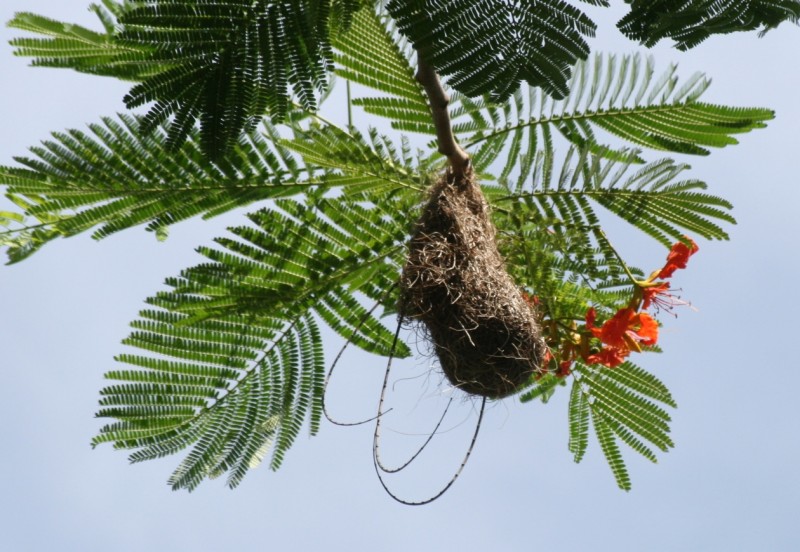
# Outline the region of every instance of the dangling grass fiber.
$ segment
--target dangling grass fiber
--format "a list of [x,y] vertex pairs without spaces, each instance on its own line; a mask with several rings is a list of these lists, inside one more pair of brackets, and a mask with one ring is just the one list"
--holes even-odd
[[429,199],[417,224],[400,281],[399,313],[403,321],[417,322],[432,345],[445,375],[452,385],[470,394],[495,400],[515,393],[540,367],[545,348],[536,320],[534,308],[526,300],[507,272],[495,240],[496,230],[490,219],[489,206],[471,170],[462,176],[447,172],[431,187]]

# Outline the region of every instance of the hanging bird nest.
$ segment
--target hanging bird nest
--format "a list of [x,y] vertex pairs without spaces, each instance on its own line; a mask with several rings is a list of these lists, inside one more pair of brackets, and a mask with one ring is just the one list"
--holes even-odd
[[470,394],[495,399],[513,394],[540,368],[545,346],[540,334],[533,306],[528,303],[507,272],[495,240],[496,230],[490,219],[488,204],[471,170],[461,177],[446,172],[431,188],[430,196],[410,242],[407,260],[401,275],[399,309],[401,320],[417,322],[432,345],[445,375],[452,385]]

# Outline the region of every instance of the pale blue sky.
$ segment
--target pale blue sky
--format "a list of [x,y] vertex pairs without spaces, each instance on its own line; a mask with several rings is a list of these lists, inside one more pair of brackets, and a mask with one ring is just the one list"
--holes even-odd
[[[325,423],[318,438],[299,440],[279,472],[257,469],[233,492],[221,480],[204,483],[195,493],[171,492],[164,482],[179,458],[129,467],[125,455],[106,446],[93,451],[88,444],[100,424],[93,417],[102,380],[145,297],[159,291],[163,279],[201,260],[192,250],[242,220],[235,214],[208,222],[191,221],[174,228],[165,244],[138,228],[97,243],[83,236],[52,244],[20,265],[0,267],[0,368],[4,393],[0,406],[0,551],[253,550],[589,550],[641,551],[800,550],[797,522],[800,494],[797,394],[800,385],[795,328],[800,228],[798,174],[800,107],[799,28],[787,26],[759,40],[753,34],[716,38],[685,55],[664,45],[653,50],[659,68],[676,61],[684,78],[701,69],[715,80],[704,100],[734,105],[771,107],[778,113],[767,129],[741,136],[741,145],[687,160],[695,167],[691,174],[734,202],[738,226],[731,228],[731,243],[701,243],[701,249],[677,282],[698,309],[665,321],[662,342],[666,353],[640,359],[668,385],[679,403],[672,426],[676,448],[654,465],[627,453],[634,488],[629,494],[618,490],[597,446],[592,445],[584,462],[575,466],[568,452],[565,396],[545,406],[504,401],[490,408],[473,457],[458,482],[442,499],[422,509],[399,506],[384,494],[372,470],[370,428],[339,428]],[[27,68],[27,60],[12,57],[7,41],[18,33],[2,27],[0,34],[0,165],[56,131],[84,125],[121,110],[126,84],[65,71]],[[369,415],[375,404],[384,363],[380,359],[349,353],[330,401],[340,413]],[[424,498],[452,469],[469,434],[470,405],[462,403],[452,419],[468,421],[446,435],[411,477],[395,483],[409,498]],[[435,376],[402,382],[396,389],[412,399],[387,425],[398,431],[420,431],[431,425],[444,400]],[[83,0],[4,0],[0,7],[3,22],[22,10],[95,26]],[[657,268],[666,253],[655,243],[615,225],[613,240],[640,266]],[[606,14],[595,49],[623,53],[636,49],[607,24],[613,19]],[[425,374],[426,360],[400,364],[400,375]],[[331,358],[339,341],[328,343]]]

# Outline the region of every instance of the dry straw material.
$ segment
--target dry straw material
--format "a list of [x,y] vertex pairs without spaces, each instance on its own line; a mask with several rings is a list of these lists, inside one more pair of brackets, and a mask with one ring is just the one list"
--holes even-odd
[[495,399],[507,396],[518,390],[540,367],[545,348],[536,320],[534,308],[526,300],[507,272],[496,243],[496,230],[490,219],[489,206],[473,174],[470,170],[464,177],[446,173],[431,187],[430,196],[410,242],[408,257],[401,276],[399,310],[402,320],[418,323],[431,343],[447,379],[455,386],[470,394]]

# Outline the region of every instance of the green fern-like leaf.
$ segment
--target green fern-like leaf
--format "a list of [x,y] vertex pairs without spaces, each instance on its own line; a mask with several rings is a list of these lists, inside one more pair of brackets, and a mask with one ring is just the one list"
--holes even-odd
[[269,115],[276,121],[283,120],[289,111],[293,96],[305,109],[315,110],[318,93],[327,87],[327,74],[332,68],[331,37],[346,33],[362,3],[358,0],[259,0],[255,2],[240,0],[207,0],[191,3],[180,0],[154,0],[121,3],[105,0],[102,6],[92,6],[106,29],[104,34],[30,13],[18,13],[8,25],[48,37],[12,40],[17,55],[34,57],[33,65],[71,68],[79,71],[139,82],[124,99],[129,109],[153,103],[142,123],[147,131],[166,124],[168,150],[177,151],[191,134],[196,123],[200,123],[200,144],[204,152],[216,161],[233,148],[242,134],[252,131],[265,115]]
[[581,461],[587,449],[589,440],[590,410],[590,405],[587,395],[585,394],[579,381],[575,381],[572,386],[570,395],[568,411],[569,419],[569,438],[568,449],[572,453],[576,463]]
[[631,482],[629,474],[613,432],[603,419],[601,415],[593,415],[593,423],[599,444],[619,487],[626,491],[631,489]]
[[[314,433],[319,428],[324,360],[315,314],[340,335],[368,351],[388,356],[393,346],[393,334],[360,304],[355,293],[390,305],[407,228],[402,214],[409,206],[407,196],[382,196],[376,205],[364,206],[362,197],[321,198],[310,204],[280,199],[275,209],[258,211],[249,216],[254,225],[232,229],[233,236],[216,240],[221,248],[200,248],[209,261],[166,281],[171,289],[148,300],[154,308],[142,312],[125,344],[146,351],[146,355],[124,354],[117,359],[135,368],[109,372],[106,377],[117,382],[104,389],[99,416],[117,420],[101,429],[93,443],[113,442],[119,448],[137,449],[130,458],[136,462],[192,449],[170,478],[172,487],[194,489],[203,479],[227,473],[230,487],[238,484],[247,471],[272,451],[271,467],[276,470],[306,422]],[[393,354],[406,357],[411,352],[401,343]]]
[[[0,225],[4,230],[0,229],[0,247],[5,247],[8,258],[8,265],[25,259],[40,249],[43,245],[59,236],[58,230],[53,227],[61,220],[61,216],[45,213],[37,217],[30,217],[17,212],[1,211],[0,216]],[[24,212],[29,212],[36,204],[36,199],[32,200],[10,193],[5,196]]]
[[305,163],[337,171],[324,177],[323,181],[330,185],[340,185],[361,192],[380,189],[396,189],[402,187],[420,190],[420,177],[417,173],[417,168],[411,167],[407,151],[401,158],[389,139],[379,135],[374,129],[370,130],[369,140],[356,131],[349,133],[334,127],[325,127],[304,132],[294,140],[283,140],[281,144],[301,155]]
[[775,115],[769,109],[728,107],[700,102],[700,98],[711,82],[698,72],[681,84],[674,64],[657,76],[652,57],[629,56],[617,57],[596,55],[593,61],[580,62],[576,65],[567,96],[560,100],[554,100],[534,89],[523,87],[503,103],[455,96],[453,109],[454,129],[468,149],[475,150],[474,161],[483,170],[502,158],[507,159],[500,178],[507,179],[520,163],[519,155],[526,153],[530,158],[532,151],[520,148],[548,141],[548,129],[556,130],[571,143],[596,155],[623,161],[629,154],[602,144],[595,131],[606,131],[636,146],[679,153],[707,155],[710,147],[723,147],[739,143],[733,136],[763,127]]
[[146,223],[148,230],[156,232],[180,221],[198,215],[210,217],[255,201],[292,195],[305,191],[314,183],[313,173],[300,171],[296,161],[268,142],[269,135],[277,136],[272,128],[266,127],[267,137],[254,132],[239,140],[229,156],[214,163],[202,154],[197,133],[193,132],[188,142],[177,152],[167,152],[167,136],[162,130],[143,135],[139,119],[124,115],[117,120],[105,118],[102,123],[89,125],[89,132],[74,130],[54,134],[53,139],[30,149],[35,157],[15,158],[22,167],[0,167],[0,183],[5,184],[10,194],[29,198],[25,212],[47,224],[52,237],[73,235],[99,226],[92,236],[99,239],[121,230]]
[[497,200],[502,207],[511,202],[522,202],[516,208],[521,215],[546,227],[568,228],[584,236],[585,250],[590,251],[592,238],[596,237],[600,219],[590,201],[595,201],[668,247],[687,232],[711,239],[727,239],[727,234],[718,222],[736,223],[727,211],[732,207],[726,200],[705,193],[706,184],[695,180],[680,181],[676,178],[689,167],[669,160],[663,160],[640,167],[632,162],[624,163],[601,159],[584,152],[570,149],[558,174],[548,167],[548,156],[538,156],[533,190],[514,193]]
[[583,12],[561,0],[541,0],[521,2],[490,0],[441,2],[433,0],[393,0],[387,3],[387,10],[397,22],[400,32],[409,38],[418,52],[443,75],[449,77],[448,84],[468,96],[490,94],[496,99],[505,99],[524,81],[556,97],[566,96],[570,69],[576,61],[588,57],[589,49],[584,37],[594,35],[595,25]]
[[676,409],[677,406],[669,391],[664,384],[653,375],[631,363],[626,363],[618,370],[610,370],[604,373],[605,377],[647,398],[664,403]]
[[205,152],[217,159],[234,145],[242,132],[251,130],[268,111],[277,121],[284,118],[290,106],[288,86],[305,109],[316,109],[316,91],[324,89],[331,60],[328,33],[329,3],[307,0],[277,1],[211,0],[190,4],[180,0],[151,0],[137,3],[120,18],[123,29],[120,39],[138,46],[152,48],[147,60],[170,67],[144,80],[132,88],[125,101],[129,109],[155,101],[144,120],[145,127],[152,128],[172,118],[168,128],[167,146],[175,150],[185,141],[196,121],[200,121],[201,143]]
[[373,11],[365,9],[357,13],[350,31],[336,37],[332,43],[338,52],[335,58],[337,66],[336,73],[344,78],[379,91],[384,95],[378,97],[356,98],[352,104],[363,107],[367,113],[387,118],[395,129],[435,135],[429,107],[421,87],[414,79],[414,72],[407,53],[401,46],[397,34],[392,32],[387,18],[381,18]]
[[120,11],[115,3],[105,1],[106,6],[92,6],[95,12],[106,27],[103,34],[78,25],[60,22],[40,15],[25,12],[15,14],[14,18],[7,23],[9,27],[42,35],[49,38],[18,38],[9,42],[15,49],[15,55],[34,58],[31,65],[45,67],[68,68],[86,73],[137,81],[144,79],[165,69],[165,64],[145,61],[152,47],[124,42],[119,39],[117,18]]
[[355,14],[364,6],[362,0],[331,0],[331,25],[334,31],[334,35],[348,31],[352,24]]
[[673,446],[669,433],[670,416],[655,400],[671,406],[675,404],[665,387],[656,377],[631,363],[627,362],[613,369],[586,366],[579,363],[576,368],[577,375],[570,396],[570,438],[569,447],[578,462],[582,458],[588,437],[588,417],[590,413],[596,435],[619,486],[626,490],[630,488],[630,479],[616,440],[621,441],[652,462],[658,461],[649,444],[665,452]]
[[555,393],[557,387],[564,384],[564,381],[554,376],[548,374],[531,382],[531,388],[520,394],[519,398],[521,402],[527,402],[535,400],[539,400],[545,404]]
[[628,37],[650,47],[666,37],[675,40],[677,49],[684,50],[691,49],[713,35],[761,29],[762,34],[778,26],[785,21],[798,21],[800,17],[800,3],[796,0],[715,0],[711,2],[707,0],[625,0],[631,7],[630,13],[621,19],[618,24],[619,29]]

